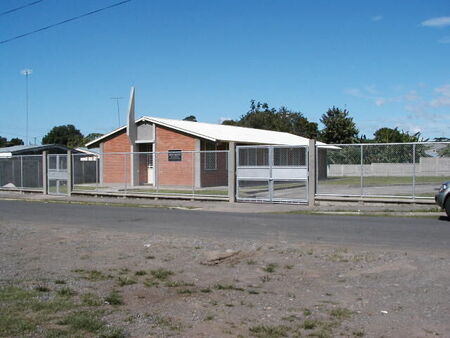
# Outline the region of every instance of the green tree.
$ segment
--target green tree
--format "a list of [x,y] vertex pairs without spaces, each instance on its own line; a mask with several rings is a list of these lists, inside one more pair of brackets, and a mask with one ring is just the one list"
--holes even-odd
[[22,140],[18,138],[13,138],[8,141],[7,138],[3,137],[0,136],[0,147],[7,147],[11,146],[22,145],[24,144],[23,140]]
[[227,125],[235,125],[245,127],[286,132],[309,138],[317,138],[318,132],[317,123],[311,122],[300,112],[292,111],[285,107],[281,107],[278,109],[272,108],[266,103],[257,102],[253,99],[250,104],[250,110],[237,121],[231,120],[222,121],[222,124]]
[[70,125],[63,125],[54,127],[46,134],[42,140],[42,144],[59,144],[64,145],[70,147],[76,147],[80,146],[84,144],[84,137],[82,133],[73,125],[69,124]]
[[88,134],[88,135],[84,137],[83,144],[84,145],[102,136],[104,134],[98,133],[92,133]]
[[384,127],[377,130],[374,134],[374,141],[378,143],[393,143],[416,142],[420,142],[424,141],[419,132],[411,135],[407,132],[398,130],[398,126],[393,129]]
[[332,144],[334,143],[339,144],[350,143],[354,143],[358,141],[358,134],[359,132],[354,122],[353,123],[353,118],[349,117],[349,111],[345,109],[341,109],[334,106],[324,114],[322,116],[320,120],[324,125],[324,129],[320,133],[320,137],[323,142]]
[[197,120],[195,116],[194,115],[190,115],[188,116],[187,116],[182,120],[187,121],[197,122]]

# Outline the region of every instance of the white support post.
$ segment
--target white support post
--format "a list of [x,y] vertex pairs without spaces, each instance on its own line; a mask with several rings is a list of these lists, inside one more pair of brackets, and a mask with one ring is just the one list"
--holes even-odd
[[310,139],[308,149],[308,207],[315,207],[316,184],[317,173],[316,166],[316,142],[314,139]]
[[48,164],[47,160],[48,156],[47,157],[48,153],[47,151],[43,151],[42,156],[42,175],[43,193],[44,195],[48,195]]
[[236,171],[235,167],[236,167],[235,163],[236,159],[235,150],[235,142],[229,142],[228,163],[228,192],[229,202],[233,204],[236,200]]
[[70,198],[72,191],[72,186],[73,182],[72,177],[72,153],[69,149],[69,151],[67,151],[67,194]]

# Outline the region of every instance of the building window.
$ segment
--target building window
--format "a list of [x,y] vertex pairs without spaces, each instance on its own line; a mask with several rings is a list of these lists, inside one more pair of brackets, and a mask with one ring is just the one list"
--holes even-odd
[[182,154],[181,150],[169,150],[168,153],[168,161],[182,161]]
[[217,168],[217,146],[215,143],[207,142],[205,144],[205,150],[208,152],[205,152],[205,162],[204,160],[205,166],[205,170],[216,170]]

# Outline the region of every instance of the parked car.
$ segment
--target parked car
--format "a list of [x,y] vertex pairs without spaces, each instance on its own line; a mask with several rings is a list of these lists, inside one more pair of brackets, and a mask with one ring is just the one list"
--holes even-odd
[[446,211],[448,217],[450,218],[450,181],[443,183],[440,187],[438,192],[435,196],[435,200],[438,205]]

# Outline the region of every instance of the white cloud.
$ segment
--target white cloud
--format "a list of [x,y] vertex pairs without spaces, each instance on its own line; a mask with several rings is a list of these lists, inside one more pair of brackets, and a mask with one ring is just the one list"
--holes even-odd
[[441,87],[435,89],[435,92],[438,93],[438,97],[430,101],[430,106],[434,108],[445,107],[450,107],[450,84],[448,84]]
[[383,16],[379,15],[375,16],[374,15],[371,19],[372,22],[377,22],[382,20],[383,18]]
[[448,36],[446,37],[444,37],[438,40],[438,43],[443,44],[450,44],[450,37]]
[[450,16],[446,16],[448,17],[441,17],[431,18],[422,22],[421,25],[427,27],[441,27],[450,26]]

